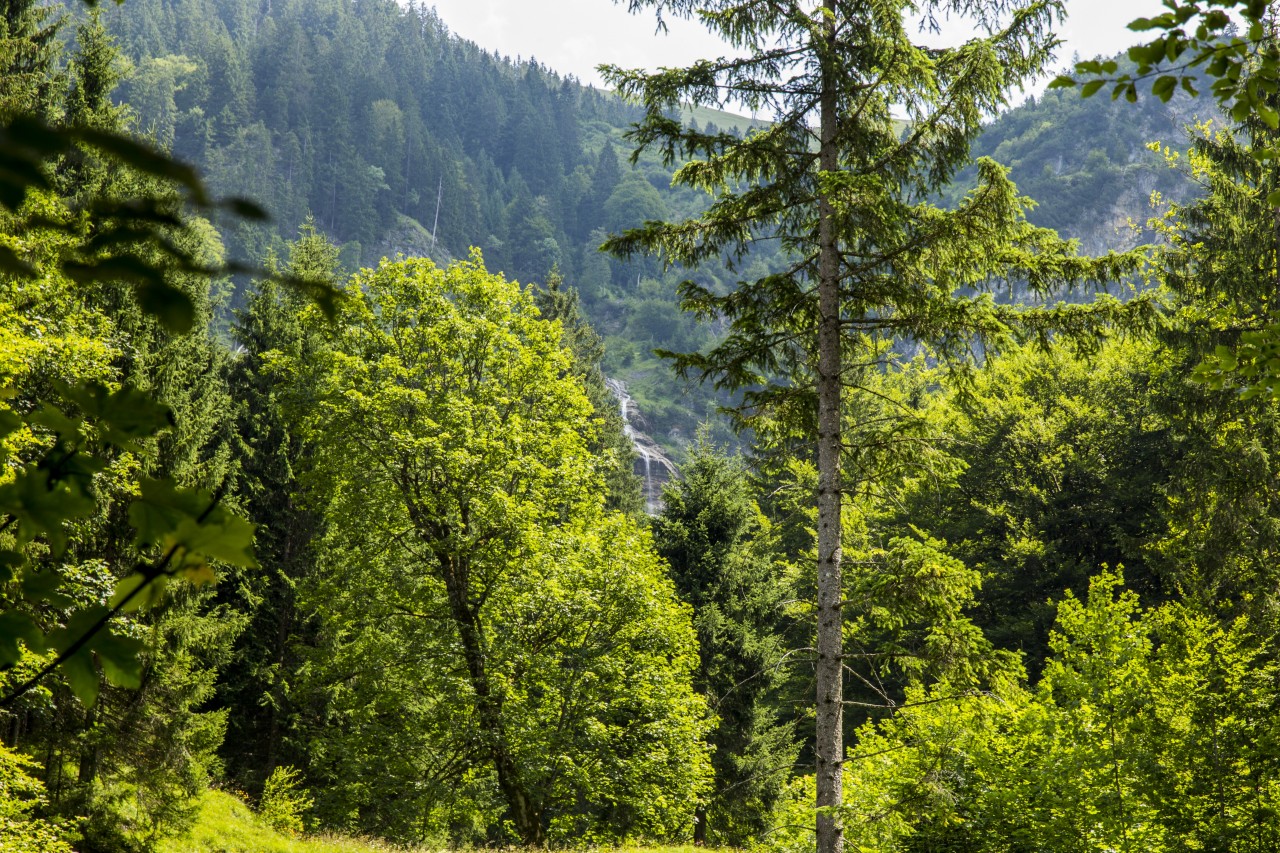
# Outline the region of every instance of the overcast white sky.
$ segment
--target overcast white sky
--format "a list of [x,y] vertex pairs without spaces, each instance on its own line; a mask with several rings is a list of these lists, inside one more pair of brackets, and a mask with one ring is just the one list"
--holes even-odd
[[[726,51],[695,22],[672,20],[666,35],[656,33],[653,14],[629,15],[625,7],[606,0],[434,0],[435,9],[451,31],[484,47],[511,57],[533,58],[563,75],[572,74],[586,84],[602,85],[594,66],[606,62],[628,67],[653,67],[683,64],[692,59],[722,54]],[[1064,66],[1075,51],[1085,58],[1098,54],[1112,54],[1140,40],[1125,27],[1135,17],[1155,15],[1161,10],[1159,0],[1067,0],[1069,17],[1060,34],[1067,41],[1059,56]]]

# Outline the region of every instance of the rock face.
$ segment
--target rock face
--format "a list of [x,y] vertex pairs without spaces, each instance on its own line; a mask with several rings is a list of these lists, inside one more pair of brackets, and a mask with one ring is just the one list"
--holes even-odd
[[380,241],[372,247],[372,257],[362,258],[362,263],[367,266],[375,266],[380,258],[394,258],[398,255],[409,257],[430,257],[440,265],[445,265],[448,259],[440,257],[443,253],[434,252],[435,246],[429,231],[417,221],[405,215],[397,215],[396,224],[385,233]]
[[634,472],[643,479],[643,491],[648,515],[654,515],[662,511],[662,485],[679,476],[676,467],[652,438],[638,428],[644,425],[644,420],[631,396],[627,392],[625,384],[618,379],[606,378],[606,386],[618,401],[625,435],[631,443],[635,453]]

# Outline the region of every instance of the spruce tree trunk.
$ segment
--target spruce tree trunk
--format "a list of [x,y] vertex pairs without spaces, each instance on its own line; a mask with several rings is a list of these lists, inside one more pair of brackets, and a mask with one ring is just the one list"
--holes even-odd
[[269,717],[264,774],[264,779],[270,775],[277,765],[279,748],[283,737],[281,722],[281,714],[286,698],[283,678],[280,673],[287,672],[286,663],[292,609],[290,606],[287,613],[278,619],[275,641],[275,671],[269,688],[272,696],[272,700],[269,709]]
[[[818,287],[819,303],[817,399],[818,409],[818,522],[816,722],[817,853],[843,853],[843,827],[835,810],[842,803],[842,736],[841,493],[841,431],[840,414],[841,382],[839,260],[833,206],[820,188],[818,211],[819,221]],[[821,70],[819,171],[825,173],[839,169],[835,142],[838,106],[833,68],[836,36],[835,19],[836,0],[825,0],[824,44],[820,53]]]
[[81,747],[78,769],[77,780],[81,786],[90,786],[97,777],[98,765],[98,740],[93,731],[97,718],[97,707],[89,709],[86,714],[84,728],[87,737]]

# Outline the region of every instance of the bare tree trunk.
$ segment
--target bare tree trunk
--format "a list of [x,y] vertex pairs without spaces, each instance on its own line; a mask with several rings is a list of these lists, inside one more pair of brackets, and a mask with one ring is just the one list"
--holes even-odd
[[[841,568],[841,371],[839,260],[833,206],[820,189],[818,216],[819,236],[818,275],[819,314],[817,395],[818,413],[818,518],[816,724],[817,853],[843,853],[843,824],[836,810],[842,802],[842,591]],[[839,167],[835,142],[838,107],[833,69],[836,36],[835,17],[836,0],[824,0],[824,46],[821,53],[820,133],[819,172],[835,172]]]

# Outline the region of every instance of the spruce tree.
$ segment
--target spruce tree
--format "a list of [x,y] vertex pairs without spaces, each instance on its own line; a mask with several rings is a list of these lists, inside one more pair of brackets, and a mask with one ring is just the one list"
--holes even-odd
[[[651,73],[604,67],[605,80],[622,95],[642,102],[646,113],[630,135],[639,150],[656,149],[671,163],[691,159],[675,174],[675,183],[707,191],[714,199],[705,214],[677,223],[651,223],[612,239],[605,245],[618,254],[660,253],[668,263],[692,266],[723,256],[741,262],[757,238],[779,237],[792,265],[722,296],[689,281],[682,286],[685,305],[705,317],[720,316],[730,323],[729,335],[710,352],[680,356],[679,370],[744,390],[743,422],[778,414],[798,424],[799,452],[817,456],[816,722],[817,840],[818,853],[839,853],[842,842],[843,685],[841,536],[845,493],[866,487],[871,471],[858,467],[873,435],[853,446],[841,416],[863,373],[888,359],[892,338],[928,346],[947,363],[964,364],[975,342],[989,347],[1021,325],[1042,329],[1055,321],[1097,319],[1109,312],[1046,310],[1023,315],[972,292],[995,280],[1025,279],[1041,295],[1071,280],[1113,277],[1131,268],[1132,259],[1090,263],[1051,233],[1030,227],[1006,171],[991,161],[980,162],[978,186],[952,211],[925,202],[964,164],[982,119],[1006,104],[1007,93],[1046,67],[1056,44],[1049,27],[1063,12],[1058,2],[994,4],[961,0],[916,6],[894,0],[826,0],[816,9],[746,0],[630,0],[630,9],[694,15],[741,54]],[[773,124],[743,135],[707,134],[674,119],[684,103],[740,107],[773,117]],[[914,40],[907,16],[953,14],[974,18],[980,34],[958,48],[934,49]]]
[[[235,574],[219,587],[223,602],[250,615],[246,630],[238,639],[231,664],[219,687],[219,704],[227,710],[229,735],[223,749],[231,776],[255,792],[276,766],[298,758],[288,752],[291,718],[296,712],[290,683],[308,628],[297,606],[296,588],[314,563],[313,542],[323,529],[322,515],[310,505],[300,477],[312,453],[295,424],[301,402],[298,388],[269,365],[272,355],[310,360],[321,345],[318,330],[306,328],[301,316],[306,300],[268,280],[261,282],[237,316],[232,331],[239,352],[228,379],[230,392],[236,402],[237,492],[249,518],[259,525],[256,546],[260,568]],[[339,251],[307,220],[290,249],[285,272],[303,279],[337,285]]]
[[[76,46],[68,67],[69,89],[66,99],[64,122],[67,126],[118,132],[123,129],[125,109],[112,104],[112,94],[124,76],[123,63],[114,40],[102,24],[99,11],[95,9],[87,21],[76,27]],[[78,148],[69,151],[59,166],[58,185],[65,196],[79,200],[90,199],[110,182],[112,171],[101,158],[84,149]]]
[[[1163,226],[1168,242],[1158,256],[1160,276],[1171,297],[1171,309],[1161,337],[1173,355],[1173,368],[1164,378],[1157,399],[1173,424],[1176,441],[1169,483],[1165,488],[1170,534],[1153,549],[1164,575],[1190,599],[1211,612],[1264,614],[1267,621],[1275,619],[1271,596],[1278,580],[1276,555],[1280,552],[1280,489],[1276,488],[1275,448],[1280,445],[1280,422],[1276,417],[1276,402],[1280,397],[1280,310],[1280,240],[1277,236],[1275,202],[1280,196],[1280,171],[1271,155],[1280,143],[1280,132],[1257,114],[1249,113],[1229,127],[1201,126],[1194,135],[1188,165],[1205,190],[1203,197],[1168,210]],[[1273,30],[1260,48],[1280,63],[1280,42]],[[1280,108],[1280,99],[1272,92],[1263,103],[1270,109]]]
[[57,36],[65,18],[59,13],[59,7],[28,0],[4,0],[0,5],[0,118],[7,121],[20,114],[32,114],[51,119],[60,107],[63,79],[57,67],[61,47]]
[[693,608],[700,653],[694,688],[706,697],[719,722],[707,738],[712,747],[714,782],[707,802],[700,807],[694,831],[695,844],[710,842],[745,848],[765,830],[797,754],[794,722],[781,714],[773,694],[782,679],[786,640],[783,632],[784,602],[794,594],[772,554],[767,524],[753,498],[749,475],[740,460],[721,455],[703,433],[691,450],[689,462],[681,468],[682,479],[663,490],[663,511],[654,521],[654,541],[659,554],[667,561],[679,595]]

